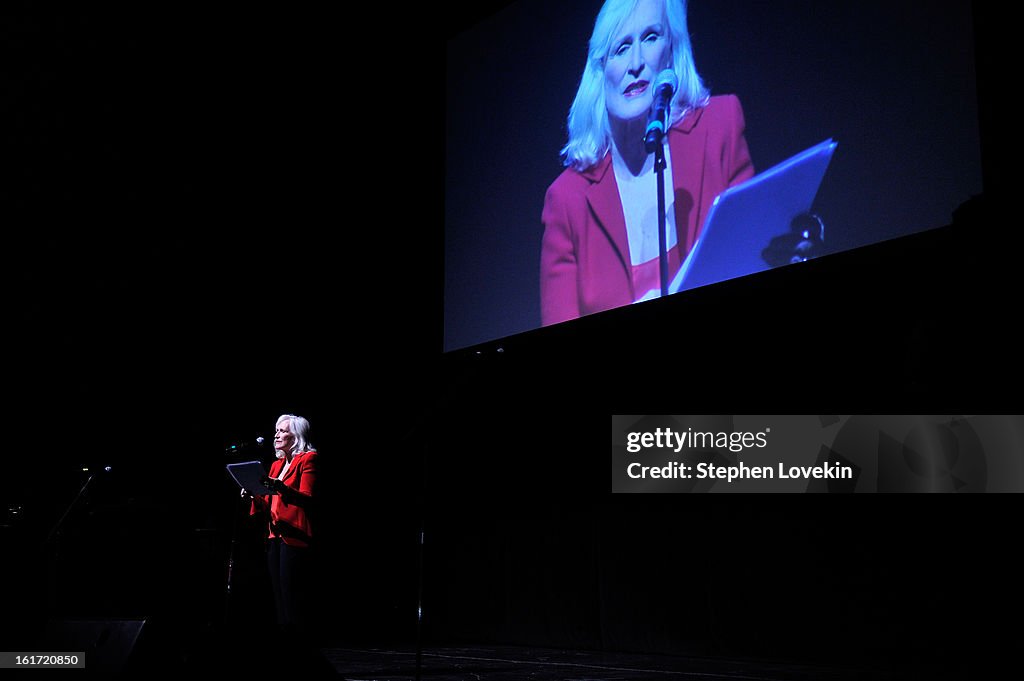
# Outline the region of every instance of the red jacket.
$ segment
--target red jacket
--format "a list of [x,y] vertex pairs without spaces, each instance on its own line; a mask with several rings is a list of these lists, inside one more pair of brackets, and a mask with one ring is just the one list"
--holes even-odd
[[[547,325],[632,303],[636,299],[625,220],[609,152],[594,166],[582,173],[569,167],[554,181],[546,193],[542,216],[543,230],[540,277],[542,325]],[[671,153],[675,213],[681,260],[689,253],[701,231],[708,211],[717,195],[727,188],[753,177],[754,169],[744,135],[745,122],[739,99],[732,95],[711,97],[708,106],[692,111],[670,128],[667,138]]]
[[[269,537],[280,537],[283,542],[291,546],[308,547],[311,541],[313,532],[310,520],[316,492],[317,459],[318,454],[314,451],[293,454],[291,465],[282,480],[286,490],[276,495],[254,496],[250,512],[250,516],[269,510]],[[285,459],[277,459],[272,463],[268,477],[277,478],[285,463]]]

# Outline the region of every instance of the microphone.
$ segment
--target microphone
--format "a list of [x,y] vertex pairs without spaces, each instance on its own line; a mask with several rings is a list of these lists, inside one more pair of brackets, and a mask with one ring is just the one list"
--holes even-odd
[[[112,466],[107,465],[102,467],[102,471],[106,473],[112,472]],[[81,472],[92,472],[90,467],[84,464],[81,468]]]
[[657,77],[654,84],[653,101],[649,116],[644,138],[646,153],[652,153],[661,144],[664,137],[669,116],[670,104],[678,86],[678,80],[674,72],[670,69],[664,69]]
[[257,436],[254,441],[242,441],[232,443],[225,447],[225,455],[232,455],[263,445],[265,441],[265,438],[261,436]]

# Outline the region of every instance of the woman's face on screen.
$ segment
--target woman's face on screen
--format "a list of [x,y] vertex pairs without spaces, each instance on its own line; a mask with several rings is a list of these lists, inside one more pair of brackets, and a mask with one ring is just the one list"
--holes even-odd
[[652,104],[652,85],[658,73],[669,66],[671,56],[667,23],[664,18],[662,0],[640,0],[634,11],[626,20],[614,37],[609,53],[605,59],[604,74],[605,100],[610,117],[622,120],[630,120],[646,116]]

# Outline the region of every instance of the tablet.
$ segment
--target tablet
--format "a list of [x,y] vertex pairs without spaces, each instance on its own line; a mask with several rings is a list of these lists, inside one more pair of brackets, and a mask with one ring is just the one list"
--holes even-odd
[[726,189],[716,198],[706,219],[703,231],[669,287],[669,294],[767,270],[772,267],[762,254],[774,238],[789,233],[794,218],[811,210],[813,202],[837,144],[831,138],[805,150],[743,183]]

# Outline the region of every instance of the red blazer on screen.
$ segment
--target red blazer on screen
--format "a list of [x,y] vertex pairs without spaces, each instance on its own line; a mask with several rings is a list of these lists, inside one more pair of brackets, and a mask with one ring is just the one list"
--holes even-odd
[[[626,224],[609,152],[594,166],[583,172],[568,167],[552,184],[546,193],[542,215],[543,228],[540,279],[542,325],[547,325],[632,303],[638,295],[634,290]],[[754,169],[744,135],[745,124],[740,100],[734,95],[712,97],[707,106],[690,112],[670,128],[667,137],[671,155],[675,213],[681,261],[689,253],[698,236],[715,197],[725,189],[753,177]]]
[[[317,460],[318,454],[314,451],[293,454],[292,463],[282,481],[286,487],[285,492],[275,495],[254,496],[250,511],[250,515],[269,510],[269,537],[280,537],[283,542],[291,546],[305,547],[309,546],[313,533],[310,518],[316,488]],[[276,459],[271,465],[269,477],[277,478],[285,463],[284,459]]]

